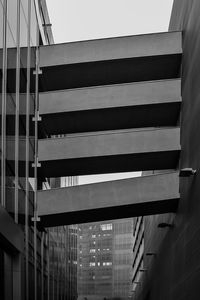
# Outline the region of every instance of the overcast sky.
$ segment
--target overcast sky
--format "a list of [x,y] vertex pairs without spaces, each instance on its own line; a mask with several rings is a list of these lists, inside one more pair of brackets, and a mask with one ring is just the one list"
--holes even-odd
[[[157,32],[168,31],[169,22],[173,1],[174,0],[46,0],[52,25],[55,43],[62,43],[66,42],[84,40],[110,37]],[[137,172],[133,173],[114,174],[87,176],[79,176],[79,183],[83,184],[100,181],[104,181],[138,176],[142,173]]]
[[71,41],[92,39],[128,35],[133,35],[143,33],[166,31],[168,30],[169,21],[173,0],[46,0],[52,25],[55,41],[57,43],[61,43]]

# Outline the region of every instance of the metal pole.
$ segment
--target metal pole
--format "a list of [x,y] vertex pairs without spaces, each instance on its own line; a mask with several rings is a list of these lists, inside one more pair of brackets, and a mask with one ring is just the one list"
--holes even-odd
[[1,138],[1,203],[5,208],[5,186],[6,182],[5,178],[6,174],[6,108],[7,88],[7,0],[3,0],[3,11],[4,9],[3,18],[3,55],[2,86],[2,108],[1,131],[2,129]]
[[30,127],[29,129],[30,117],[30,61],[31,53],[30,42],[31,12],[31,0],[28,0],[28,24],[27,45],[27,75],[26,96],[26,153],[25,174],[25,271],[26,279],[25,277],[26,285],[26,299],[29,299],[29,141],[29,135]]
[[38,108],[39,96],[39,29],[37,26],[37,37],[36,56],[36,60],[35,81],[35,119],[34,117],[35,125],[35,134],[34,155],[34,177],[35,181],[34,202],[34,283],[35,281],[34,290],[34,299],[37,300],[37,223],[38,219],[37,210],[37,196],[38,182],[37,178],[38,158],[38,118],[39,112]]
[[15,199],[15,207],[14,218],[16,223],[18,223],[18,201],[19,181],[19,107],[20,79],[20,6],[21,0],[17,0],[17,33],[16,62],[16,88],[15,101],[16,99],[15,108]]
[[44,232],[42,232],[41,245],[41,300],[44,300]]

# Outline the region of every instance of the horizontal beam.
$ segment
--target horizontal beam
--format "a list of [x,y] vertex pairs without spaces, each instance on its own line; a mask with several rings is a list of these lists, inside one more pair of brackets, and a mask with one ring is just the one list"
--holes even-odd
[[40,47],[40,67],[42,71],[40,78],[39,88],[40,92],[77,88],[115,84],[143,81],[166,79],[175,78],[179,77],[182,50],[181,43],[181,32],[166,32],[162,33],[104,39],[71,43],[43,46]]
[[70,135],[63,138],[55,138],[39,140],[39,145],[38,149],[39,157],[42,166],[39,172],[43,172],[42,176],[49,177],[105,173],[148,170],[157,169],[165,169],[176,168],[180,147],[180,128],[164,128],[166,129],[130,130],[122,130],[110,132],[100,132],[93,134],[82,134]]
[[164,80],[145,82],[124,84],[120,84],[105,86],[101,86],[89,88],[85,88],[70,90],[65,90],[46,92],[40,93],[39,98],[39,107],[40,115],[44,116],[47,114],[57,114],[65,112],[71,112],[104,109],[119,107],[125,107],[146,105],[155,104],[175,102],[181,101],[181,79],[172,79],[170,80]]
[[38,153],[40,162],[52,160],[79,159],[78,158],[96,157],[117,155],[121,155],[164,151],[180,150],[180,129],[176,126],[175,128],[136,130],[119,130],[108,132],[99,132],[84,134],[77,134],[71,135],[61,138],[52,138],[39,140],[39,144]]
[[181,36],[181,32],[168,32],[140,35],[110,38],[101,39],[86,41],[67,43],[43,46],[40,47],[40,68],[52,66],[57,66],[69,64],[75,64],[118,59],[137,57],[155,56],[162,55],[167,55],[177,53],[182,53]]
[[[176,78],[179,76],[182,48],[181,32],[165,32],[152,34],[112,38],[69,43],[40,46],[40,67],[42,70],[42,75],[40,75],[39,86],[39,91],[46,91],[91,86],[128,82]],[[8,50],[8,69],[7,76],[8,88],[11,94],[15,92],[16,56],[16,48]],[[20,79],[21,83],[20,88],[20,93],[26,93],[26,80],[23,70],[26,66],[27,52],[27,48],[21,48],[21,63],[22,63]],[[30,86],[30,91],[34,94],[35,84],[35,77],[34,73],[35,65],[35,47],[31,47],[31,63]]]
[[160,126],[172,126],[176,125],[180,110],[181,100],[181,79],[147,82],[123,84],[70,90],[65,90],[42,93],[40,93],[40,114],[42,118],[41,126],[48,135],[55,134],[96,131],[129,128],[149,127]]
[[145,215],[156,214],[171,212],[175,212],[177,207],[179,196],[179,182],[178,175],[175,171],[174,173],[168,173],[114,181],[56,189],[38,192],[38,212],[41,219],[42,226],[47,227],[96,221]]

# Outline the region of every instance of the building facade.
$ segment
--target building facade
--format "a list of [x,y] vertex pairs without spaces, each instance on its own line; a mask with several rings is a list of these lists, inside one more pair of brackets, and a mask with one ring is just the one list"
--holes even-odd
[[73,300],[77,299],[77,225],[70,225],[68,226],[58,227],[54,227],[48,230],[49,238],[49,299],[60,299]]
[[78,299],[82,300],[87,299],[127,299],[131,294],[131,264],[133,257],[132,246],[133,238],[132,234],[133,228],[133,219],[121,219],[118,220],[90,223],[78,225]]
[[200,3],[196,0],[188,1],[174,0],[170,22],[169,31],[180,30],[183,34],[183,58],[181,71],[182,83],[181,89],[182,101],[182,106],[180,123],[181,127],[181,142],[182,150],[180,160],[180,170],[188,167],[198,171],[195,176],[180,177],[180,202],[176,214],[167,214],[144,217],[144,267],[146,271],[142,274],[133,299],[147,300],[156,299],[198,299],[200,294],[199,279],[200,250],[199,235],[200,226],[199,217],[200,213],[199,198],[199,145],[198,130],[199,132],[199,86],[200,78],[199,74],[200,26],[199,14],[200,10]]
[[[164,33],[80,42],[49,46],[53,41],[50,24],[44,1],[0,0],[0,7],[1,125],[1,184],[0,227],[0,290],[2,299],[45,299],[50,297],[50,288],[48,236],[43,228],[76,223],[100,221],[100,215],[104,220],[94,232],[95,237],[89,236],[90,244],[83,245],[87,255],[79,259],[79,266],[86,268],[82,276],[86,278],[80,296],[86,298],[93,297],[96,288],[93,280],[99,276],[101,288],[98,297],[125,297],[126,283],[120,281],[124,275],[120,267],[130,260],[121,254],[121,237],[111,242],[109,236],[115,225],[107,221],[115,217],[120,218],[155,214],[151,217],[138,218],[135,222],[134,232],[134,254],[132,276],[132,298],[140,300],[199,299],[200,246],[199,237],[200,230],[199,219],[200,212],[199,197],[199,94],[200,4],[198,0],[175,0],[168,34]],[[97,184],[81,187],[38,192],[46,178],[133,171],[164,170],[172,170],[172,172],[108,183]],[[63,232],[53,229],[52,255],[57,252],[56,259],[52,264],[53,275],[52,286],[57,284],[52,297],[61,298],[63,271],[61,264],[65,240]],[[111,275],[117,283],[112,289],[121,292],[121,296],[111,294]],[[116,279],[111,272],[117,260]],[[48,137],[58,134],[68,134],[58,139]],[[103,235],[102,248],[98,239]],[[42,116],[42,122],[38,124],[40,119],[39,112]],[[41,103],[38,107],[39,91]]]
[[[77,299],[77,225],[70,225],[66,226],[62,226],[54,227],[48,229],[49,249],[49,299],[60,299],[73,300]],[[63,178],[52,178],[47,181],[50,183],[50,188],[54,188],[65,187],[73,186],[78,184],[78,177],[65,177]],[[43,187],[45,187],[45,183]]]
[[39,45],[53,44],[53,39],[48,14],[45,0],[39,1],[21,1],[1,0],[0,5],[0,63],[1,69],[0,82],[1,92],[0,96],[1,106],[1,196],[0,200],[1,220],[0,248],[1,268],[0,299],[7,299],[43,299],[47,297],[47,251],[48,236],[45,232],[38,231],[38,227],[34,217],[37,184],[36,171],[33,164],[36,151],[37,139],[37,124],[32,119],[37,113],[38,91],[36,82],[38,75],[36,60]]

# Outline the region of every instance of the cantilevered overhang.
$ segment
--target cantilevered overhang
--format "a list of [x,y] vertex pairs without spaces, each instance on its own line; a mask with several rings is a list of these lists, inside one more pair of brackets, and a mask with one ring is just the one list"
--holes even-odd
[[170,80],[165,80],[146,82],[122,84],[107,86],[94,87],[68,90],[55,91],[40,93],[39,104],[40,114],[42,118],[41,126],[48,135],[82,132],[108,130],[145,127],[164,126],[176,126],[180,110],[181,100],[181,79],[172,79]]
[[38,192],[38,213],[41,218],[41,225],[47,227],[81,223],[88,222],[129,217],[175,212],[177,208],[179,197],[179,183],[178,174],[175,172],[156,175],[146,176],[135,178],[93,184],[64,188],[54,189]]
[[165,32],[161,33],[112,38],[52,45],[40,47],[40,67],[42,71],[40,78],[40,91],[47,91],[76,88],[103,85],[141,81],[166,79],[179,77],[182,50],[181,41],[181,32]]
[[6,210],[0,205],[0,244],[1,248],[2,248],[9,252],[23,252],[24,248],[24,236],[23,232],[20,227],[16,224]]
[[99,132],[84,134],[79,134],[69,135],[63,138],[55,138],[39,140],[39,160],[41,164],[39,171],[40,176],[49,177],[53,177],[94,174],[120,172],[163,169],[171,169],[176,168],[178,161],[180,146],[180,128],[163,128],[165,129],[127,130],[122,130],[107,132]]

